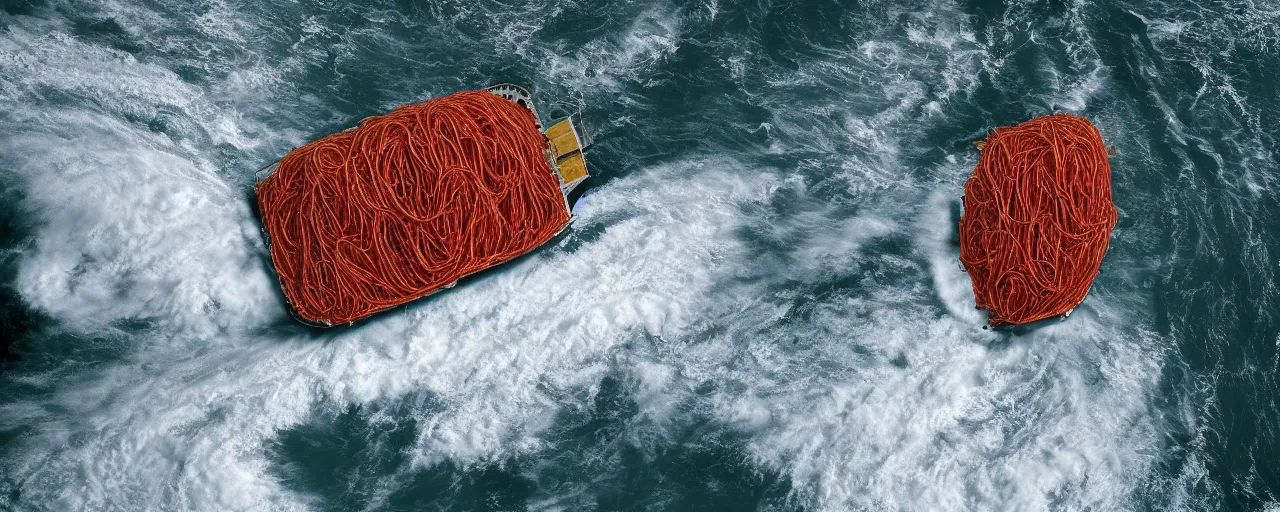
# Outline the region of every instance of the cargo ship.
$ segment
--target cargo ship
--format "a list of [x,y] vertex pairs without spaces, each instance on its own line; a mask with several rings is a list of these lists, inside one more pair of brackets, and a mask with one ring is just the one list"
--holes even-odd
[[[520,110],[499,106],[490,119],[477,119],[477,136],[457,135],[462,130],[447,127],[440,129],[436,125],[456,120],[428,108],[414,120],[432,114],[445,119],[425,128],[415,127],[424,132],[436,129],[459,140],[447,140],[440,152],[451,155],[469,147],[473,152],[460,156],[468,162],[510,162],[518,159],[508,155],[493,155],[494,149],[514,146],[519,154],[528,157],[540,149],[554,182],[546,178],[539,163],[535,167],[523,166],[527,181],[533,180],[538,187],[558,186],[559,206],[564,212],[548,214],[552,220],[538,224],[531,221],[518,225],[525,209],[522,203],[515,213],[495,213],[492,224],[503,226],[496,234],[476,233],[475,238],[485,237],[485,243],[495,237],[519,238],[523,244],[510,251],[511,243],[492,242],[507,251],[495,256],[477,256],[476,241],[461,239],[466,247],[440,247],[449,240],[423,240],[423,233],[448,233],[457,242],[458,232],[483,223],[463,214],[462,220],[442,228],[424,225],[452,212],[442,205],[446,211],[421,222],[424,226],[413,235],[380,247],[373,247],[380,239],[365,243],[362,239],[387,238],[383,231],[368,236],[349,227],[355,223],[367,231],[362,222],[335,221],[338,226],[327,231],[344,230],[335,240],[319,240],[296,244],[294,239],[319,231],[312,224],[331,221],[326,210],[317,210],[315,203],[333,202],[341,204],[328,209],[350,210],[352,204],[364,204],[368,202],[364,197],[348,198],[343,195],[357,195],[372,179],[381,177],[373,170],[362,168],[362,175],[348,180],[355,185],[323,188],[328,195],[278,199],[266,196],[286,194],[279,190],[293,185],[276,176],[281,172],[282,162],[288,162],[289,178],[306,186],[322,178],[328,179],[336,168],[348,173],[370,158],[357,161],[352,155],[364,147],[339,146],[340,152],[322,153],[329,148],[308,149],[309,146],[344,144],[381,117],[392,117],[407,105],[384,116],[368,117],[358,125],[295,149],[283,158],[258,170],[255,187],[265,243],[290,312],[300,322],[309,326],[326,328],[342,324],[350,324],[378,313],[454,287],[461,278],[502,264],[544,245],[566,228],[573,219],[572,199],[589,176],[584,152],[592,143],[581,130],[581,113],[571,114],[544,124],[528,89],[512,84],[498,84],[482,90],[529,113],[540,139],[527,131],[527,120],[518,119]],[[409,268],[410,279],[398,275],[400,267],[435,267],[421,262],[423,253],[432,251],[452,255],[454,260],[470,258],[480,263],[450,267],[463,268],[452,273]],[[452,196],[491,184],[473,176],[472,184],[452,185],[446,178],[457,175],[432,171],[422,181],[438,178],[439,184],[413,184],[421,189],[439,190],[442,186]],[[353,163],[330,164],[330,169],[315,169],[314,161],[339,159],[339,153]],[[401,190],[407,181],[397,175],[395,183],[374,183],[373,188]],[[491,127],[505,124],[517,127],[507,135],[508,140],[491,140],[506,133]],[[477,96],[474,91],[426,101],[420,105],[466,95],[474,102]],[[418,218],[408,214],[411,220],[390,219],[391,227],[417,222]],[[393,269],[388,277],[372,275],[373,269]],[[298,156],[290,161],[290,156],[305,150],[311,151],[300,164]],[[456,199],[427,197],[420,202],[447,202]],[[404,154],[420,149],[397,146],[396,150]],[[293,244],[288,248],[280,248],[279,237]],[[387,246],[404,253],[387,255]],[[401,194],[391,197],[391,201],[404,200]],[[386,208],[374,213],[386,217]],[[499,175],[503,181],[515,173]],[[488,207],[490,212],[496,200],[489,200]],[[432,282],[442,275],[446,281]],[[538,230],[537,236],[530,235],[530,230]],[[482,198],[471,201],[479,203],[489,198]],[[539,206],[550,207],[544,200]],[[410,281],[412,285],[397,286]],[[549,194],[552,189],[542,188]]]

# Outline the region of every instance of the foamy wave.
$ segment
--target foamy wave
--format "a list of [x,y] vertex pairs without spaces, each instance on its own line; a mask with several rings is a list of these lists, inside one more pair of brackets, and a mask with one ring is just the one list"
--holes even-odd
[[268,288],[273,284],[256,260],[259,247],[248,205],[209,170],[183,157],[161,137],[145,134],[105,117],[88,114],[66,114],[55,126],[66,127],[57,149],[51,149],[47,134],[17,137],[10,149],[32,157],[23,161],[29,191],[27,200],[35,205],[43,227],[32,252],[21,260],[16,286],[34,307],[73,324],[77,330],[105,329],[116,320],[135,319],[154,320],[177,332],[203,337],[260,323],[266,318],[283,314]]
[[[917,228],[920,232],[919,244],[928,259],[930,273],[939,298],[953,317],[970,325],[978,326],[986,324],[986,316],[974,307],[975,299],[972,289],[972,283],[960,264],[958,247],[953,245],[953,240],[957,240],[958,218],[952,218],[952,208],[959,208],[959,198],[955,196],[952,187],[945,191],[934,192],[929,198],[917,224]],[[963,177],[963,170],[957,168],[956,174]]]
[[673,9],[655,8],[644,13],[633,21],[629,29],[621,35],[604,37],[591,41],[578,50],[566,55],[550,54],[546,56],[545,74],[559,82],[569,84],[573,90],[580,91],[599,86],[617,88],[624,82],[645,81],[645,76],[655,65],[675,52],[679,45],[681,23],[678,13],[672,13]]
[[[724,419],[752,434],[751,448],[759,463],[786,473],[805,500],[821,509],[944,509],[967,508],[1010,510],[1044,509],[1062,503],[1109,509],[1130,508],[1129,494],[1151,463],[1145,452],[1157,448],[1161,435],[1148,414],[1145,398],[1157,385],[1160,363],[1149,356],[1159,339],[1143,334],[1133,338],[1110,330],[1103,323],[1073,315],[1072,323],[1047,328],[1003,348],[972,325],[918,311],[882,308],[872,303],[847,303],[848,312],[824,308],[814,322],[851,335],[874,358],[857,369],[834,372],[815,364],[810,375],[777,380],[754,377],[769,367],[750,365],[730,373],[745,389],[741,394],[723,393],[717,407]],[[896,353],[902,364],[888,364],[888,357]]]

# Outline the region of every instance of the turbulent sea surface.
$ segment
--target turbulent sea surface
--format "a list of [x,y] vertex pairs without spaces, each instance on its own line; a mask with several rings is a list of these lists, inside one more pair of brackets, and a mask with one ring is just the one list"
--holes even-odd
[[[0,16],[0,319],[6,359],[0,372],[0,510],[1101,510],[1280,510],[1280,267],[1280,3],[1257,1],[583,1],[563,0],[371,1],[5,0]],[[596,145],[588,160],[595,174],[567,233],[528,257],[465,281],[455,289],[346,328],[312,331],[291,320],[274,280],[252,206],[253,172],[298,145],[404,103],[501,82],[529,84],[546,114],[582,109]],[[958,199],[986,130],[1054,112],[1088,115],[1119,154],[1111,161],[1119,222],[1092,293],[1070,318],[1012,330],[987,331],[957,257]]]

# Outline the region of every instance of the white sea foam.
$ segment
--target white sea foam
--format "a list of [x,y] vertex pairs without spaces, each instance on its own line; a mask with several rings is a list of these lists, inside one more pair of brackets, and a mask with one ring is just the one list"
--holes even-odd
[[[774,345],[771,357],[720,373],[721,379],[740,384],[744,392],[720,394],[717,408],[724,419],[751,433],[751,451],[760,463],[790,476],[800,495],[819,509],[1045,509],[1062,499],[1074,506],[1119,509],[1130,507],[1128,492],[1151,461],[1143,452],[1157,445],[1161,438],[1147,410],[1146,397],[1157,384],[1160,362],[1149,353],[1160,340],[1149,335],[1125,338],[1093,319],[1077,315],[1071,325],[1054,326],[1004,347],[974,325],[918,310],[889,308],[874,299],[845,301],[840,307],[820,308],[815,322],[884,358],[850,371],[831,372],[821,364],[791,369],[774,338],[754,341],[742,350],[757,352]],[[905,369],[886,363],[893,353],[905,359]],[[772,380],[759,375],[790,369]],[[820,338],[814,342],[831,343],[840,338]]]
[[[972,325],[983,325],[987,318],[974,307],[975,301],[971,282],[960,263],[958,250],[951,244],[960,220],[951,218],[951,206],[960,200],[954,194],[952,186],[946,190],[932,193],[915,228],[920,232],[919,241],[920,249],[928,259],[929,269],[937,294],[951,316]],[[962,176],[963,170],[957,168],[956,173]]]
[[[598,191],[580,211],[582,223],[617,217],[598,241],[519,273],[506,274],[469,287],[466,297],[442,299],[442,307],[459,307],[449,317],[460,324],[455,333],[419,328],[413,340],[422,352],[418,357],[426,387],[457,406],[431,420],[431,425],[421,431],[417,453],[422,463],[436,462],[442,457],[465,461],[508,454],[538,443],[530,426],[555,410],[554,401],[539,388],[561,390],[592,384],[609,365],[602,358],[611,347],[640,332],[662,337],[677,337],[683,328],[693,322],[713,269],[732,246],[733,202],[760,200],[772,185],[770,176],[742,177],[715,170],[697,170],[702,164],[675,166]],[[529,306],[500,312],[493,322],[476,323],[473,318],[493,317],[491,297],[508,297],[505,302]],[[514,429],[527,437],[512,445],[506,444]],[[472,433],[466,440],[455,437],[464,431]],[[430,306],[421,314],[438,315]]]
[[647,81],[646,77],[656,64],[674,53],[678,47],[681,28],[681,18],[675,8],[666,4],[658,4],[635,19],[625,33],[603,37],[590,41],[581,48],[562,55],[557,51],[543,54],[545,75],[578,91],[587,90],[596,87],[618,88],[623,82]]
[[68,114],[53,125],[68,128],[60,140],[46,134],[16,137],[10,149],[33,157],[22,161],[30,188],[28,200],[35,204],[43,227],[32,251],[21,262],[16,286],[33,306],[86,330],[102,329],[119,319],[155,319],[180,332],[204,336],[242,324],[258,324],[267,316],[281,313],[270,294],[271,282],[261,267],[253,265],[255,228],[241,196],[215,178],[213,172],[175,154],[179,149],[165,146],[164,137],[143,133],[106,117],[89,114]]

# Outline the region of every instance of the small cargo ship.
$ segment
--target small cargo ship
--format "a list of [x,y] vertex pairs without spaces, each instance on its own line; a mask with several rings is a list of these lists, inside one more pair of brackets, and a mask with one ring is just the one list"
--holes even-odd
[[580,112],[544,124],[528,88],[501,83],[482,90],[459,93],[405,106],[300,147],[257,172],[255,191],[266,244],[290,313],[300,322],[318,328],[350,323],[455,286],[460,278],[500,265],[542,246],[567,227],[573,217],[571,196],[589,176],[584,152],[592,143],[582,133]]

